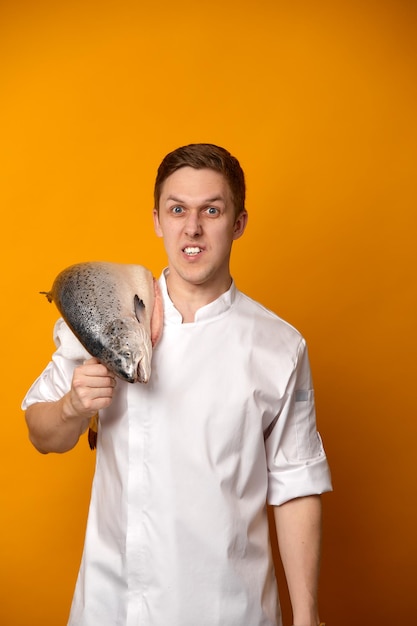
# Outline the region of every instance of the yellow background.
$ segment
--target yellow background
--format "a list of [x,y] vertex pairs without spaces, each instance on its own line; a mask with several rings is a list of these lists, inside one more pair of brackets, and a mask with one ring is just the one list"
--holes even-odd
[[[49,288],[56,274],[70,263],[91,259],[143,263],[158,275],[166,260],[161,242],[154,237],[151,218],[153,180],[160,160],[169,150],[189,142],[207,141],[222,144],[238,156],[247,174],[249,225],[243,240],[236,242],[232,272],[239,287],[295,325],[308,340],[316,390],[319,426],[332,468],[335,492],[324,497],[325,531],[320,597],[322,618],[331,626],[415,624],[417,498],[416,493],[416,146],[417,62],[416,3],[404,0],[358,1],[257,1],[57,2],[3,0],[0,5],[0,178],[2,281],[2,418],[0,552],[0,623],[5,626],[59,626],[65,624],[81,553],[94,459],[85,439],[69,454],[41,456],[29,444],[20,402],[30,384],[47,363],[53,348],[51,330],[58,313],[38,292]],[[282,591],[287,626],[291,623],[286,596]]]

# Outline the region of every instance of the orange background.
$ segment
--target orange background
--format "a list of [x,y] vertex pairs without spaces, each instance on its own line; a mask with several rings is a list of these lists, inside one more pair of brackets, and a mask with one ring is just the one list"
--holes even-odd
[[[416,232],[417,60],[416,3],[404,0],[358,1],[237,0],[133,2],[26,2],[3,0],[0,6],[0,177],[2,281],[2,397],[0,623],[6,626],[57,626],[65,624],[81,553],[94,459],[84,438],[70,454],[41,456],[29,444],[20,402],[30,384],[46,364],[53,348],[51,331],[58,312],[38,292],[49,288],[55,275],[70,263],[87,260],[145,263],[157,276],[165,262],[162,243],[154,237],[151,217],[153,180],[160,160],[169,150],[189,142],[207,141],[222,144],[238,156],[247,174],[249,225],[245,236],[235,244],[233,273],[238,286],[299,328],[309,344],[317,397],[319,427],[331,463],[335,492],[324,497],[325,532],[320,597],[322,618],[331,626],[416,624],[417,507],[416,488]],[[282,591],[287,626],[291,623],[286,596]]]

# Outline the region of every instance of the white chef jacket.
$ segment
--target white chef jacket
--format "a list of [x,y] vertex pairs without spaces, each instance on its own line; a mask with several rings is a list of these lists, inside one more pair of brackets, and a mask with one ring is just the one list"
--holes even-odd
[[[83,555],[68,626],[282,626],[269,540],[266,502],[277,506],[291,499],[332,490],[328,464],[316,426],[312,385],[305,341],[294,328],[232,286],[222,297],[198,310],[193,323],[184,324],[168,295],[164,275],[159,279],[164,303],[164,324],[162,337],[153,354],[151,379],[148,384],[131,384],[118,380],[112,405],[100,413],[96,465]],[[25,397],[22,408],[38,401],[55,401],[70,388],[73,368],[88,356],[61,318],[55,326],[56,351],[52,360]]]

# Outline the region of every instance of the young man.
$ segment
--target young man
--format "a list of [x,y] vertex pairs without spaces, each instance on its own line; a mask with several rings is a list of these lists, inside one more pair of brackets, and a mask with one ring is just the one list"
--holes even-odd
[[169,264],[159,280],[165,306],[163,335],[153,354],[151,381],[146,385],[131,385],[118,380],[96,359],[85,359],[86,353],[61,319],[54,330],[57,349],[50,364],[29,391],[23,403],[32,443],[42,452],[62,452],[73,447],[87,427],[91,416],[100,411],[97,459],[84,551],[69,621],[70,626],[282,626],[270,548],[266,502],[274,506],[279,545],[290,592],[294,626],[318,626],[317,590],[320,547],[321,509],[320,494],[331,489],[328,466],[315,421],[313,393],[305,341],[295,329],[236,289],[228,265],[233,241],[243,235],[247,221],[244,175],[237,160],[221,147],[195,143],[168,154],[159,167],[155,188],[154,219],[156,234],[164,239]]

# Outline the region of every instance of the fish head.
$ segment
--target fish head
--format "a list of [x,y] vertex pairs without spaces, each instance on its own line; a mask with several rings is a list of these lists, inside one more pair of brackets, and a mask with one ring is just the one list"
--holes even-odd
[[146,329],[144,325],[139,323],[136,319],[128,318],[122,318],[114,320],[105,327],[102,336],[101,341],[103,348],[102,353],[99,358],[104,364],[120,378],[131,383],[137,382],[146,383],[149,381],[151,370],[152,347],[150,334]]

